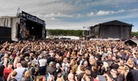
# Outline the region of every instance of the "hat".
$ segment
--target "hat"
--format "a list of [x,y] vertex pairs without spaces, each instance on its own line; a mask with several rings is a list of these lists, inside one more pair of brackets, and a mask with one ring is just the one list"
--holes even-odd
[[30,58],[27,56],[26,55],[25,60],[28,60]]
[[52,60],[49,64],[49,65],[53,65],[54,63]]

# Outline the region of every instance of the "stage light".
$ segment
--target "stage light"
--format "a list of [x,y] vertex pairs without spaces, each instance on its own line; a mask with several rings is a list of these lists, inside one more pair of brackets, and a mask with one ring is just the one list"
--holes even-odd
[[34,29],[34,27],[31,28]]

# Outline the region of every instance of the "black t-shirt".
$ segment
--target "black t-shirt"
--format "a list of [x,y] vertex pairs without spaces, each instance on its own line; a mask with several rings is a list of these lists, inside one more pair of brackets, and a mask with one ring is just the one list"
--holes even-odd
[[125,76],[123,74],[119,74],[117,78],[117,81],[124,81],[125,80]]
[[18,81],[14,78],[10,78],[12,79],[9,79],[9,81]]
[[48,65],[51,61],[54,62],[56,61],[56,58],[53,57],[49,57],[47,60]]
[[138,81],[138,70],[135,70],[133,69],[129,71],[127,75],[127,81]]
[[81,73],[77,75],[77,77],[78,81],[81,81],[82,77],[83,77],[84,73]]
[[4,65],[0,65],[0,77],[4,76],[3,75],[4,67]]

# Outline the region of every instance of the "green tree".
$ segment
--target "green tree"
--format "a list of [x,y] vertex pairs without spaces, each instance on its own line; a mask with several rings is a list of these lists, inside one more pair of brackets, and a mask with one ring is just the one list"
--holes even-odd
[[138,32],[133,32],[131,33],[132,37],[135,36],[138,38]]
[[48,35],[53,35],[58,36],[58,35],[71,36],[77,36],[82,37],[83,30],[65,30],[57,29],[55,30],[49,29],[46,31],[50,34]]

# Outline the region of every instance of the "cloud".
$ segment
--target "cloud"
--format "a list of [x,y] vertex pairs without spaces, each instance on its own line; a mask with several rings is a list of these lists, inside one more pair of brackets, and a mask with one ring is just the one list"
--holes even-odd
[[137,0],[113,0],[115,1],[109,0],[88,0],[91,1],[86,4],[88,6],[97,6],[110,5],[111,6],[120,4],[124,3],[128,4],[126,3],[134,3],[138,2]]
[[116,13],[122,13],[126,11],[127,10],[122,9],[115,12]]
[[[49,22],[50,21],[46,22],[50,24],[47,24],[46,28],[49,29],[67,29],[80,30],[84,30],[83,26],[88,27],[93,26],[91,25],[96,24],[99,22],[92,21],[94,22],[89,21],[85,21],[82,23],[71,23],[58,21]],[[54,23],[54,24],[53,25],[53,23]],[[62,25],[61,26],[61,24],[62,24]]]
[[56,20],[56,18],[54,17],[52,17],[51,20]]
[[107,15],[111,13],[114,13],[114,11],[105,11],[99,10],[101,11],[98,11],[96,15],[100,15],[98,16],[103,15]]
[[88,16],[94,16],[94,12],[91,12],[86,15]]
[[64,14],[60,13],[52,13],[50,14],[46,14],[45,17],[73,17],[73,15]]
[[101,10],[96,13],[96,15],[101,16],[102,15],[106,15],[113,14],[122,13],[126,11],[122,9],[121,10],[115,11],[105,11]]
[[127,10],[127,12],[131,12],[136,13],[138,12],[138,8],[135,9]]
[[38,14],[38,13],[42,15],[44,15],[50,13],[67,13],[71,11],[74,11],[75,9],[75,7],[73,5],[69,4],[62,0],[32,0],[34,1],[30,0],[11,0],[13,1],[9,0],[11,1],[5,0],[2,1],[0,0],[1,4],[0,2],[1,7],[0,10],[2,13],[0,14],[6,15],[8,15],[3,13],[10,13],[8,14],[16,13],[18,7],[20,7],[21,10],[34,14]]
[[[0,11],[0,16],[15,16],[17,11],[18,7],[20,7],[20,9],[38,17],[46,21],[48,29],[49,28],[61,28],[66,29],[71,28],[69,29],[79,28],[77,29],[84,27],[82,26],[93,25],[102,22],[114,19],[121,19],[134,18],[138,16],[137,13],[138,12],[137,5],[134,6],[133,3],[138,2],[137,0],[114,0],[116,1],[108,0],[0,0],[0,6],[1,4]],[[110,17],[108,16],[107,18],[107,15],[110,15]],[[136,9],[133,8],[137,7],[136,8]],[[120,6],[118,7],[115,6]],[[124,14],[123,16],[121,15]],[[130,3],[132,4],[129,4]],[[113,14],[115,15],[112,15]],[[122,16],[119,16],[120,15]],[[104,20],[105,19],[107,20]],[[71,23],[72,22],[74,23]]]
[[87,13],[87,16],[99,16],[112,14],[122,13],[126,11],[123,9],[116,11],[107,11],[101,10],[96,13],[95,11],[95,13],[93,12]]
[[76,17],[84,17],[80,14],[77,14]]
[[[94,20],[89,20],[93,22],[94,21],[101,23],[102,22],[113,20],[124,20],[129,19],[138,18],[138,14],[136,13],[131,13],[127,14],[118,16],[114,16],[108,17],[103,16],[100,18],[95,19],[97,20],[92,19]],[[97,22],[97,24],[98,24],[98,23]]]

